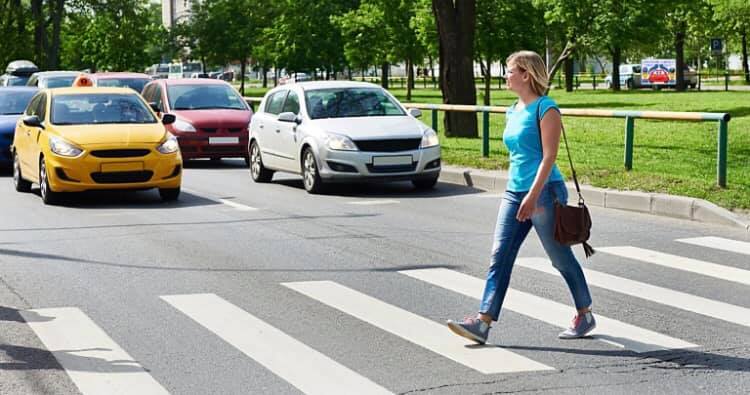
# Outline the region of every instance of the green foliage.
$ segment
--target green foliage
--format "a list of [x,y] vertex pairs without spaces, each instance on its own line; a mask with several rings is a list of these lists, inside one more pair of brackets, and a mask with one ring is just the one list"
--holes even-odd
[[475,42],[475,54],[479,60],[492,62],[503,60],[513,52],[524,49],[536,51],[543,54],[545,33],[543,12],[535,7],[531,0],[508,1],[498,0],[477,0],[477,12]]

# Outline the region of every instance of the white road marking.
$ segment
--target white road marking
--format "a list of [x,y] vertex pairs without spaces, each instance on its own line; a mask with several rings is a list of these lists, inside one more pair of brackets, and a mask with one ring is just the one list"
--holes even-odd
[[678,270],[686,271],[746,285],[750,285],[750,271],[732,267],[659,252],[630,246],[620,246],[616,247],[602,247],[597,250],[609,254],[615,255],[626,258],[645,262]]
[[203,326],[301,391],[308,394],[342,394],[355,392],[359,394],[390,394],[389,391],[270,325],[214,294],[182,295],[161,296],[162,299]]
[[397,200],[391,200],[385,199],[383,200],[373,200],[357,201],[353,201],[347,202],[347,204],[356,205],[361,205],[365,206],[370,205],[380,205],[397,204],[401,202]]
[[234,208],[240,211],[254,211],[258,210],[257,208],[241,204],[230,200],[224,199],[218,199],[219,202],[226,205]]
[[[701,297],[632,280],[592,270],[584,270],[585,274],[588,283],[594,286],[668,306],[737,324],[750,327],[750,309]],[[523,267],[559,276],[559,272],[553,268],[551,262],[544,258],[518,258],[516,264]]]
[[167,390],[162,387],[146,370],[115,342],[95,323],[84,313],[76,308],[50,308],[21,311],[21,314],[35,333],[65,370],[82,394],[168,394]]
[[378,300],[331,281],[304,282],[282,283],[286,286],[300,293],[370,324],[445,357],[485,374],[548,370],[553,370],[553,368],[496,346],[489,346],[473,348],[466,346],[469,341],[453,334],[446,326]]
[[717,237],[699,237],[697,238],[692,238],[678,239],[676,241],[705,247],[733,252],[741,254],[750,255],[750,242],[745,242]]
[[[697,347],[697,345],[629,324],[597,314],[597,328],[592,332],[592,336],[597,339],[613,345],[640,353],[663,350]],[[510,288],[505,298],[503,308],[516,312],[561,328],[566,328],[574,311],[573,307]],[[485,286],[484,280],[451,270],[439,268],[429,269],[408,270],[398,272],[405,275],[452,291],[466,296],[478,299],[478,295]]]

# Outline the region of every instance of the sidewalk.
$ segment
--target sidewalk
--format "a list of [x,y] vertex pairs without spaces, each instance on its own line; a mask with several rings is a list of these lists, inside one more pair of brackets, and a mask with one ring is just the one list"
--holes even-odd
[[[715,224],[725,225],[742,228],[750,232],[750,218],[738,215],[705,200],[681,196],[633,191],[624,191],[594,187],[587,185],[581,185],[581,192],[588,205],[632,211]],[[507,182],[507,172],[498,170],[494,171],[450,166],[442,166],[440,178],[441,182],[463,185],[490,191],[503,191]],[[566,182],[571,202],[575,200],[576,192],[573,182]]]

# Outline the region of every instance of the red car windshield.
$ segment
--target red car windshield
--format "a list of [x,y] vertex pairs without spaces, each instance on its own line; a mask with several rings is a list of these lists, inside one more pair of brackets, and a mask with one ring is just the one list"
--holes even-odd
[[199,110],[212,109],[249,110],[243,99],[232,89],[228,86],[222,85],[172,85],[167,88],[168,99],[172,110]]

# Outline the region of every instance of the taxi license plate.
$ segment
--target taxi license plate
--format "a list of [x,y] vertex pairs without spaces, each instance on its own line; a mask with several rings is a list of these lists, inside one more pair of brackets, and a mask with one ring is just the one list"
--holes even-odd
[[209,144],[213,145],[230,144],[239,144],[239,138],[237,137],[209,137]]
[[137,171],[141,171],[145,168],[143,162],[123,162],[121,163],[105,163],[101,164],[101,172],[114,172]]
[[407,155],[405,156],[377,156],[373,157],[373,166],[384,166],[407,165],[411,165],[413,160],[412,155]]

